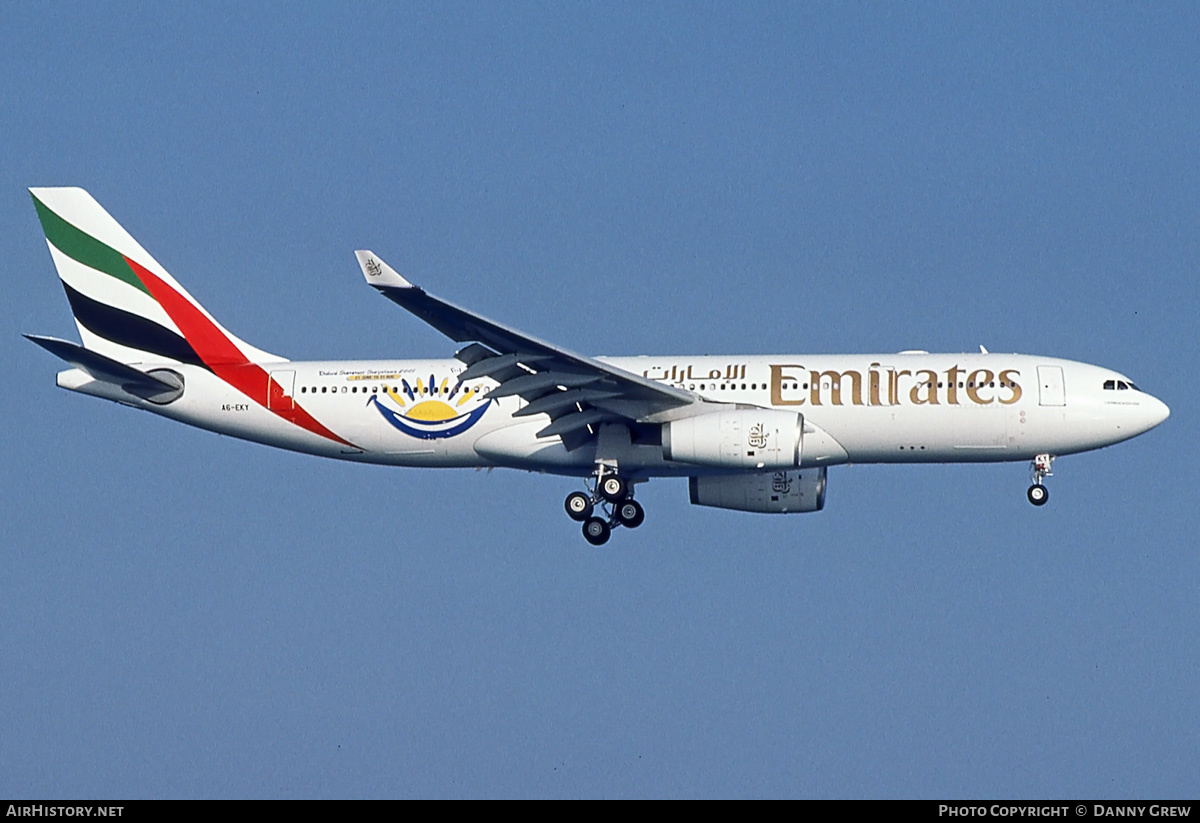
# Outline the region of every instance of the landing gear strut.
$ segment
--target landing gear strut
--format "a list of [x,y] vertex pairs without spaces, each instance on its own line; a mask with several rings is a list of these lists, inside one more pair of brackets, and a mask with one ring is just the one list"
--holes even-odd
[[1032,484],[1027,491],[1027,497],[1030,503],[1036,506],[1045,505],[1049,498],[1049,492],[1047,487],[1043,485],[1043,479],[1052,475],[1051,467],[1054,457],[1048,454],[1039,454],[1032,460],[1030,465]]
[[576,491],[569,494],[564,501],[564,507],[568,515],[574,520],[582,523],[583,536],[590,544],[599,546],[607,542],[614,527],[636,528],[644,522],[645,510],[632,496],[632,483],[626,478],[602,466],[598,466],[594,477],[588,480],[588,491]]

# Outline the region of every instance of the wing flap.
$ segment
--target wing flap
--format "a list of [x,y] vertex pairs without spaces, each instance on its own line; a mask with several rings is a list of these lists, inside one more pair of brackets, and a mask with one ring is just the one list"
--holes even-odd
[[536,437],[543,438],[564,434],[604,422],[611,422],[618,419],[609,413],[598,409],[590,409],[590,410],[564,415],[554,420],[548,425],[537,432]]
[[540,414],[552,414],[558,411],[577,404],[590,404],[602,400],[621,396],[619,392],[600,389],[583,388],[570,391],[552,393],[535,400],[513,413],[513,417],[522,417]]
[[479,360],[472,364],[459,376],[460,381],[492,376],[517,365],[525,365],[530,366],[549,359],[548,355],[543,354],[538,355],[516,352],[510,354],[500,355]]
[[489,396],[495,398],[517,395],[527,398],[531,396],[538,398],[548,389],[566,389],[580,387],[603,380],[603,375],[593,374],[565,373],[554,371],[541,371],[543,372],[530,373],[501,382],[500,386],[489,391]]

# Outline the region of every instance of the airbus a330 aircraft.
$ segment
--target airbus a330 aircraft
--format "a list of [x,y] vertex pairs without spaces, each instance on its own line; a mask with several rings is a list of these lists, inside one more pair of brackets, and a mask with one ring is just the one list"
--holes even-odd
[[1028,501],[1040,507],[1049,497],[1044,483],[1054,457],[1113,445],[1155,427],[1169,417],[1168,407],[1119,373],[1080,362],[1013,354],[932,354],[920,351],[867,355],[692,356],[597,358],[579,355],[435,297],[407,281],[369,250],[355,253],[369,285],[462,346],[451,359],[299,363],[256,349],[225,330],[84,189],[36,188],[30,192],[84,344],[26,335],[73,367],[56,375],[59,387],[122,403],[212,431],[295,451],[353,461],[415,467],[507,467],[584,478],[585,489],[569,493],[564,506],[591,544],[604,544],[615,526],[638,527],[646,515],[633,495],[634,485],[656,477],[688,477],[692,504],[755,512],[814,512],[824,508],[828,467],[839,464],[1032,461]]

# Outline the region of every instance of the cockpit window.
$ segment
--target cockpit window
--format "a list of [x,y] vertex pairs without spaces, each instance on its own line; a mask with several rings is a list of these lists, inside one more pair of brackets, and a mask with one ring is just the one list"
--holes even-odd
[[1103,390],[1128,390],[1132,389],[1137,391],[1141,391],[1137,386],[1130,381],[1122,380],[1106,380],[1103,385]]
[[1127,383],[1123,381],[1117,381],[1117,386],[1118,390],[1128,390],[1129,387]]
[[1114,380],[1108,380],[1104,382],[1103,389],[1106,390],[1115,390],[1116,386]]

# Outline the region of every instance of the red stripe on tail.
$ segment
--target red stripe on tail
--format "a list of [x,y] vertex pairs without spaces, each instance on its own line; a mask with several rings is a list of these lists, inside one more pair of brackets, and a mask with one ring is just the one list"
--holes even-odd
[[308,431],[352,448],[359,448],[326,428],[297,403],[291,409],[269,408],[267,401],[269,391],[278,397],[283,395],[282,387],[273,381],[262,367],[250,362],[229,338],[199,309],[156,275],[126,256],[125,261],[180,330],[204,363],[220,378],[272,413]]

